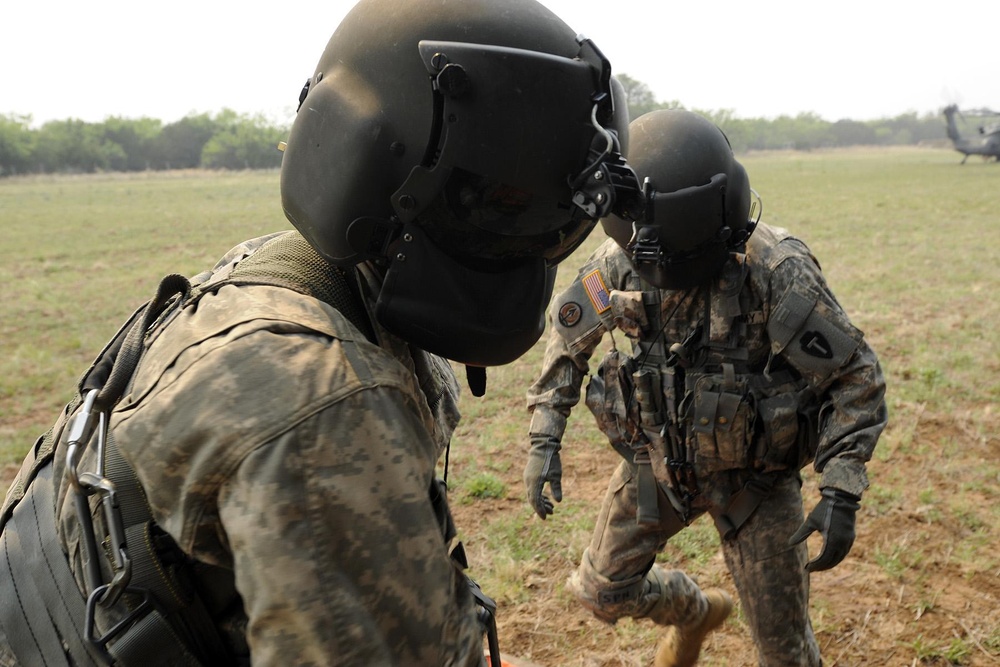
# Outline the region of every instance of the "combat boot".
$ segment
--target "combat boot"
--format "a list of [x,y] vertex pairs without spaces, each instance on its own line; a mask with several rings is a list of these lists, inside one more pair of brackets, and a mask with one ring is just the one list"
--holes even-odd
[[722,624],[732,611],[733,601],[727,593],[719,589],[710,589],[704,592],[708,604],[705,614],[699,621],[681,626],[675,625],[669,627],[666,636],[659,644],[654,661],[654,667],[690,667],[696,664],[703,642],[707,635]]

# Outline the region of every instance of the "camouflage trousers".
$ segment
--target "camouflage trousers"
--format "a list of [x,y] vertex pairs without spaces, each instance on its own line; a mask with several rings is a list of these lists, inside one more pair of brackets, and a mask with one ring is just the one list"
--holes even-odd
[[[737,533],[728,539],[722,539],[722,552],[733,579],[762,667],[790,666],[819,667],[821,660],[808,613],[809,579],[804,567],[808,557],[806,545],[788,546],[788,539],[803,521],[801,482],[796,473],[778,476],[773,489]],[[626,616],[647,617],[656,600],[643,599],[641,588],[657,556],[666,546],[668,539],[685,527],[661,489],[659,501],[660,524],[649,526],[637,524],[637,482],[635,465],[624,460],[612,477],[595,528],[592,540],[570,582],[570,588],[597,617],[610,622]],[[663,593],[670,598],[669,604],[658,603],[655,622],[683,625],[703,608],[704,597],[696,583],[680,570],[661,571]],[[721,511],[732,494],[741,488],[750,475],[745,470],[710,474],[699,479],[700,492],[692,505],[692,517]]]

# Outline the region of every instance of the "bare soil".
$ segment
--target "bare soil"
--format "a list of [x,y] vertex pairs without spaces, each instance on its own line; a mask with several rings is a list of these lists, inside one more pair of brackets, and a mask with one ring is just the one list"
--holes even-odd
[[[812,618],[826,666],[870,666],[963,665],[981,667],[1000,665],[1000,575],[995,554],[1000,546],[994,527],[936,518],[933,506],[919,504],[917,490],[932,488],[938,498],[963,497],[971,508],[997,502],[997,480],[983,488],[970,488],[960,471],[1000,460],[1000,417],[992,414],[987,436],[968,432],[966,414],[922,416],[912,428],[915,442],[960,442],[962,457],[945,465],[911,454],[873,460],[869,466],[873,489],[885,478],[912,480],[912,488],[879,503],[866,503],[858,517],[858,537],[850,556],[836,569],[812,576]],[[556,548],[524,566],[520,574],[525,594],[499,598],[498,623],[500,647],[508,665],[606,667],[650,665],[659,631],[646,622],[625,620],[612,627],[593,618],[563,589],[563,582],[576,565],[579,552]],[[454,504],[453,510],[474,566],[490,547],[475,527],[501,517],[525,517],[525,505],[521,495],[522,447],[509,448],[510,467],[505,475],[507,497]],[[568,448],[564,452],[564,497],[587,501],[595,517],[609,472],[617,463],[612,449]],[[699,665],[751,666],[757,664],[752,642],[738,606],[732,617],[707,640]],[[736,597],[720,553],[701,566],[671,561],[667,565],[685,569],[701,583],[724,588]],[[0,469],[0,488],[6,489],[18,467],[8,464]],[[804,491],[808,507],[816,487],[807,473]],[[987,563],[991,569],[979,570],[977,563]]]
[[[964,498],[969,507],[995,506],[999,479],[978,490],[967,484],[970,476],[961,474],[981,462],[996,462],[1000,453],[1000,421],[993,414],[988,437],[968,432],[966,414],[922,416],[914,428],[913,442],[935,443],[960,442],[961,457],[946,464],[910,454],[870,462],[869,471],[873,489],[885,478],[908,480],[913,486],[888,495],[888,500],[865,503],[858,517],[857,540],[848,558],[833,570],[812,575],[811,617],[826,666],[870,666],[963,665],[984,667],[1000,664],[1000,575],[995,554],[999,545],[994,527],[938,518],[925,490],[932,489],[934,498]],[[522,578],[531,593],[526,600],[502,601],[497,615],[501,650],[545,667],[602,667],[651,665],[658,632],[649,622],[625,620],[612,627],[593,618],[563,588],[563,582],[575,565],[580,553],[553,553],[542,557]],[[595,517],[616,455],[611,451],[576,451],[564,448],[564,498],[591,498]],[[758,664],[752,642],[738,607],[722,628],[707,639],[699,665],[749,666]],[[457,522],[468,542],[476,543],[475,526],[495,513],[524,513],[520,478],[522,449],[515,447],[507,480],[510,497],[454,507]],[[668,561],[665,565],[686,570],[703,585],[720,586],[737,597],[720,552],[704,566]],[[814,476],[807,472],[804,493],[807,510],[816,500]],[[476,549],[469,549],[474,568]],[[810,541],[813,554],[819,546]]]

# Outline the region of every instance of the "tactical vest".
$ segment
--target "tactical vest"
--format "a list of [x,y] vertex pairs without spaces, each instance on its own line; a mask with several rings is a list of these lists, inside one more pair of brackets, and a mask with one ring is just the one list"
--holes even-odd
[[[664,293],[630,271],[625,290],[611,290],[606,309],[600,314],[606,330],[621,329],[633,340],[633,350],[629,356],[612,349],[603,359],[585,392],[587,405],[617,451],[638,465],[640,522],[657,522],[655,491],[649,473],[658,480],[683,518],[697,492],[699,477],[727,470],[752,470],[765,481],[770,473],[800,469],[814,458],[819,439],[818,402],[800,373],[780,355],[809,315],[814,304],[779,294],[768,304],[771,273],[795,251],[780,241],[790,237],[784,231],[762,225],[750,242],[746,254],[734,254],[719,279],[700,293],[705,305],[700,317],[672,319],[664,310],[664,298],[684,298],[676,293]],[[756,504],[741,510],[737,523],[744,521]],[[846,344],[837,350],[839,364],[850,350]]]
[[[168,276],[162,282],[155,298],[132,315],[81,378],[77,398],[68,405],[53,427],[37,440],[7,496],[0,517],[0,630],[22,664],[73,665],[216,665],[249,663],[249,655],[235,655],[232,646],[219,636],[209,609],[213,600],[236,598],[231,575],[196,566],[155,523],[137,478],[106,433],[109,415],[128,385],[144,349],[144,341],[156,336],[175,313],[224,285],[269,285],[290,289],[332,304],[371,341],[375,337],[352,277],[323,260],[297,233],[277,234],[253,253],[239,257],[193,287],[183,276]],[[54,511],[59,482],[52,477],[55,456],[65,456],[85,548],[82,592],[59,541]],[[80,450],[98,447],[98,470],[84,472],[76,469]],[[446,534],[451,520],[440,488],[429,489]]]

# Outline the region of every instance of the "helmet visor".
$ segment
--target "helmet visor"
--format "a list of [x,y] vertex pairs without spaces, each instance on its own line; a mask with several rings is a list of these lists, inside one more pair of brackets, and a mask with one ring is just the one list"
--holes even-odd
[[447,237],[482,238],[471,252],[480,257],[541,256],[555,262],[569,254],[595,225],[597,217],[585,215],[573,201],[572,180],[587,168],[599,126],[595,127],[595,105],[609,103],[610,95],[600,88],[601,73],[590,62],[519,49],[470,43],[421,41],[418,48],[434,86],[435,122],[424,158],[391,199],[397,216],[404,223],[416,219],[443,249],[449,250]]

